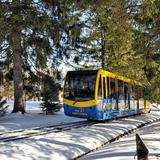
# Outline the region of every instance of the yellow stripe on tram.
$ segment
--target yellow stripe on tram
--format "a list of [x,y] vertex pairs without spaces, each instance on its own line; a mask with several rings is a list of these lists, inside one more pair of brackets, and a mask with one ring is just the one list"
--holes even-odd
[[70,105],[68,106],[81,107],[89,107],[97,105],[97,101],[95,100],[84,101],[82,102],[69,100],[64,98],[64,102],[63,100],[64,104]]

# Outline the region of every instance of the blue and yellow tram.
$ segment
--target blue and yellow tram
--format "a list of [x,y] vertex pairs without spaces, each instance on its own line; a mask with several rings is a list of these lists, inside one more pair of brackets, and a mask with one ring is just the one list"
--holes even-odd
[[64,107],[64,111],[66,115],[71,116],[90,119],[96,120],[100,120],[113,119],[119,117],[136,114],[141,113],[150,112],[150,104],[146,97],[146,90],[140,83],[122,76],[106,71],[102,69],[96,70],[90,70],[70,71],[67,73],[64,86],[63,97]]

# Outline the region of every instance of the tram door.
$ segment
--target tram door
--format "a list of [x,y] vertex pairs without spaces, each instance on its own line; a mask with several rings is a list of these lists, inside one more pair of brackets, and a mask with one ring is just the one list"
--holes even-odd
[[97,92],[98,96],[98,103],[97,107],[98,111],[102,111],[103,109],[103,79],[102,75],[100,75],[98,81],[98,94]]
[[124,103],[125,109],[130,109],[130,85],[129,84],[124,82]]
[[145,109],[143,110],[147,109],[144,107],[146,107],[146,103],[144,95],[145,90],[143,89],[145,88],[139,87],[139,109],[141,110]]
[[108,106],[107,91],[107,77],[103,75],[100,75],[99,79],[98,88],[98,99],[99,103],[98,106],[98,110],[100,110],[104,111],[109,109]]
[[131,85],[130,86],[130,108],[131,110],[135,110],[136,103],[135,98],[135,86]]
[[125,99],[126,101],[125,96],[124,92],[125,94],[124,89],[124,82],[122,80],[118,80],[118,106],[120,111],[125,109],[126,105]]
[[139,101],[140,91],[138,86],[135,86],[135,111],[138,111],[139,109]]
[[110,78],[110,91],[111,105],[112,110],[118,110],[117,96],[116,88],[117,84],[116,86],[116,80],[112,78]]
[[103,111],[110,109],[108,107],[107,94],[107,77],[106,76],[102,76],[102,82],[103,80],[102,88],[102,92],[103,96],[102,94],[103,98]]

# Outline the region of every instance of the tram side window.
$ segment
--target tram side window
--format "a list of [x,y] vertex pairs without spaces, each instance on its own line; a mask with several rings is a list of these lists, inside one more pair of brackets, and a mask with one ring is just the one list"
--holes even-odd
[[130,105],[131,93],[131,86],[132,85],[128,84],[128,95],[127,93],[128,97],[128,106],[130,110]]
[[128,97],[128,91],[129,93],[128,89],[128,85],[129,84],[125,83],[124,88],[124,101],[126,105]]
[[140,86],[139,88],[139,98],[142,99],[143,99],[144,95],[143,97],[143,90]]
[[116,94],[115,83],[115,79],[111,78],[110,79],[110,85],[111,87],[110,98],[116,99]]
[[135,100],[138,100],[139,98],[139,87],[137,86],[135,86]]
[[[147,100],[151,100],[151,98],[149,94],[149,89],[148,88],[144,88],[144,99]],[[160,97],[159,100],[160,102]]]
[[101,75],[100,75],[98,88],[98,99],[102,99],[102,82]]
[[119,100],[123,100],[124,99],[123,86],[123,81],[119,80],[118,81],[118,92]]
[[146,99],[147,96],[147,92],[145,91],[148,91],[144,88],[141,88],[141,97],[139,98]]
[[103,90],[104,96],[102,97],[106,98],[106,79],[107,78],[103,77]]
[[144,99],[146,98],[147,94],[146,89],[144,88],[142,88],[142,95]]
[[135,98],[135,93],[134,86],[131,86],[130,91],[130,96],[131,100],[134,100]]
[[143,88],[143,92],[144,98],[145,100],[149,100],[150,98],[149,97],[149,93],[148,95],[149,91],[147,88]]
[[107,85],[107,92],[108,94],[106,95],[110,96],[110,80],[108,76],[107,78],[107,83],[106,81]]

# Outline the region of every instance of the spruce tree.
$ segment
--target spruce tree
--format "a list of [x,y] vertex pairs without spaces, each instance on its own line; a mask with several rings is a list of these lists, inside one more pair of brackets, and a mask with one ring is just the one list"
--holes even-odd
[[140,12],[137,12],[134,17],[136,25],[138,26],[136,31],[135,32],[135,36],[136,40],[134,44],[135,49],[137,54],[140,56],[141,60],[141,67],[143,71],[146,76],[148,81],[150,84],[149,86],[151,95],[150,96],[152,99],[158,101],[160,98],[160,76],[159,78],[160,70],[160,60],[159,43],[160,45],[159,38],[158,38],[160,35],[159,31],[160,23],[159,24],[160,10],[159,11],[160,2],[157,0],[153,1],[149,1],[145,0],[141,5],[140,8]]
[[52,24],[49,16],[47,12],[44,8],[44,3],[40,1],[33,1],[29,0],[27,1],[10,1],[12,2],[4,1],[0,1],[0,43],[3,48],[3,54],[11,57],[13,65],[13,69],[14,91],[14,107],[13,112],[21,111],[23,113],[25,112],[24,108],[23,95],[23,68],[24,60],[26,57],[28,62],[30,60],[34,62],[39,61],[42,67],[46,66],[47,59],[46,57],[50,54],[51,50],[51,45],[48,34],[49,33],[48,26]]
[[[0,40],[1,52],[6,59],[10,56],[13,69],[14,93],[14,107],[13,112],[21,111],[23,113],[25,112],[24,107],[23,89],[24,84],[23,75],[25,69],[29,67],[28,74],[35,72],[40,79],[39,75],[47,73],[47,67],[57,67],[63,59],[66,63],[68,58],[73,57],[72,60],[77,62],[81,54],[78,44],[82,44],[79,41],[78,43],[81,32],[81,23],[79,23],[78,18],[79,18],[78,14],[75,15],[74,3],[71,1],[63,1],[65,0],[57,1],[31,1],[33,0],[22,1],[0,1]],[[75,53],[79,53],[79,55],[75,55]]]

